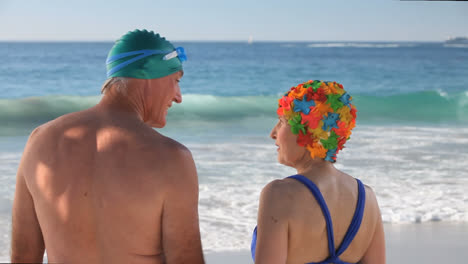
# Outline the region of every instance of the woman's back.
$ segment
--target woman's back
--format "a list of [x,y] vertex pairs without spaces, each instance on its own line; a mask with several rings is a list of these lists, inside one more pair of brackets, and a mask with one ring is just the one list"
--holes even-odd
[[[291,213],[291,223],[289,231],[290,236],[289,241],[288,256],[291,256],[291,263],[297,263],[318,262],[327,258],[329,254],[327,230],[325,217],[316,199],[305,185],[296,180],[289,178],[290,183],[297,191],[293,201],[294,209]],[[340,173],[334,177],[327,176],[323,177],[317,177],[313,182],[319,189],[324,199],[330,213],[334,238],[335,251],[340,247],[349,228],[353,217],[356,213],[358,197],[358,183],[353,177]],[[371,241],[379,215],[375,205],[375,196],[370,188],[366,187],[363,195],[364,211],[359,229],[346,250],[339,257],[341,260],[352,263],[358,262],[363,256]],[[359,218],[360,214],[355,217]]]
[[[326,219],[318,201],[319,197],[315,197],[311,191],[300,179],[286,178],[287,179],[273,181],[265,187],[262,193],[261,202],[259,211],[266,209],[263,213],[270,215],[259,216],[258,236],[259,244],[263,237],[267,239],[272,239],[271,232],[273,226],[281,225],[280,221],[287,222],[287,242],[286,263],[300,263],[321,262],[330,257],[329,244]],[[311,184],[317,187],[325,202],[325,207],[328,208],[332,223],[333,241],[335,252],[339,249],[356,213],[356,220],[362,219],[360,214],[356,212],[359,193],[358,182],[354,178],[335,169],[331,170],[329,168],[320,175],[320,171],[316,171],[312,174],[305,174],[306,181],[310,180]],[[377,226],[381,225],[380,214],[374,193],[371,188],[365,187],[362,192],[363,204],[362,222],[355,224],[356,233],[354,237],[350,236],[351,241],[342,254],[338,256],[341,261],[355,263],[361,260],[365,261],[365,256],[372,242]],[[262,255],[261,245],[255,253]],[[265,231],[270,234],[262,234],[262,226]],[[261,205],[264,200],[265,204]]]

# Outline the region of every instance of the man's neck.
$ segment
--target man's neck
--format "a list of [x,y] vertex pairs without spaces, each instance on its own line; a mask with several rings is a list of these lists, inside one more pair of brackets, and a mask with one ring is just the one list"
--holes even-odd
[[127,96],[122,95],[112,91],[108,91],[110,92],[105,93],[100,102],[96,106],[97,109],[105,110],[110,111],[116,114],[125,115],[130,118],[134,117],[143,122],[143,118],[144,108],[142,103],[131,95]]

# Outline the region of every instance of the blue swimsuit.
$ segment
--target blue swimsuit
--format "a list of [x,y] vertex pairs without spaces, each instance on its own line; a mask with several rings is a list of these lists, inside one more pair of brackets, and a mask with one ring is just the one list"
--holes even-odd
[[[357,233],[361,224],[363,216],[365,204],[365,191],[364,186],[360,180],[356,179],[358,186],[358,199],[355,212],[350,225],[341,244],[337,250],[335,250],[333,230],[331,217],[328,208],[320,191],[316,185],[310,180],[304,176],[300,175],[294,175],[287,178],[292,178],[297,180],[304,184],[313,194],[320,206],[325,217],[327,230],[328,239],[329,257],[320,262],[311,262],[306,264],[327,264],[331,263],[340,264],[352,264],[341,260],[340,260],[339,256],[347,249]],[[252,256],[255,262],[255,255],[257,235],[257,227],[255,227],[251,246]]]

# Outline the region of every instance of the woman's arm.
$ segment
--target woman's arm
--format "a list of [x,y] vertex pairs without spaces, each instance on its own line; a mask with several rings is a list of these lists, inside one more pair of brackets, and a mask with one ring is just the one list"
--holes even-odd
[[280,180],[276,180],[268,184],[262,191],[261,195],[258,215],[257,236],[255,263],[258,264],[286,264],[288,247],[288,214],[291,206],[290,205],[289,200],[284,188],[286,183]]
[[362,259],[361,258],[360,264],[365,264],[380,263],[385,264],[386,262],[385,242],[383,225],[381,215],[376,198],[374,193],[371,188],[366,188],[366,193],[368,196],[372,205],[376,207],[377,215],[378,213],[377,219],[377,223],[374,232],[372,240],[370,245]]

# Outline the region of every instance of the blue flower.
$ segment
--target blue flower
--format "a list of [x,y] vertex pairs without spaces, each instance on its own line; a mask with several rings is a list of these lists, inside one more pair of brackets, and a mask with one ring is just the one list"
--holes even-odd
[[337,113],[330,113],[329,111],[328,116],[323,116],[323,122],[324,124],[322,128],[324,131],[328,131],[332,129],[333,128],[338,128],[337,121],[339,118],[339,114]]
[[339,98],[339,102],[340,101],[345,105],[349,107],[351,110],[350,101],[351,96],[347,93],[345,93]]
[[308,101],[306,100],[306,96],[305,94],[302,101],[297,99],[294,100],[294,112],[298,112],[302,111],[306,115],[310,113],[310,107],[316,106],[315,105],[315,101],[313,100]]
[[333,157],[336,158],[336,156],[337,148],[333,149],[328,150],[326,154],[325,161],[335,162],[335,159],[334,161]]

